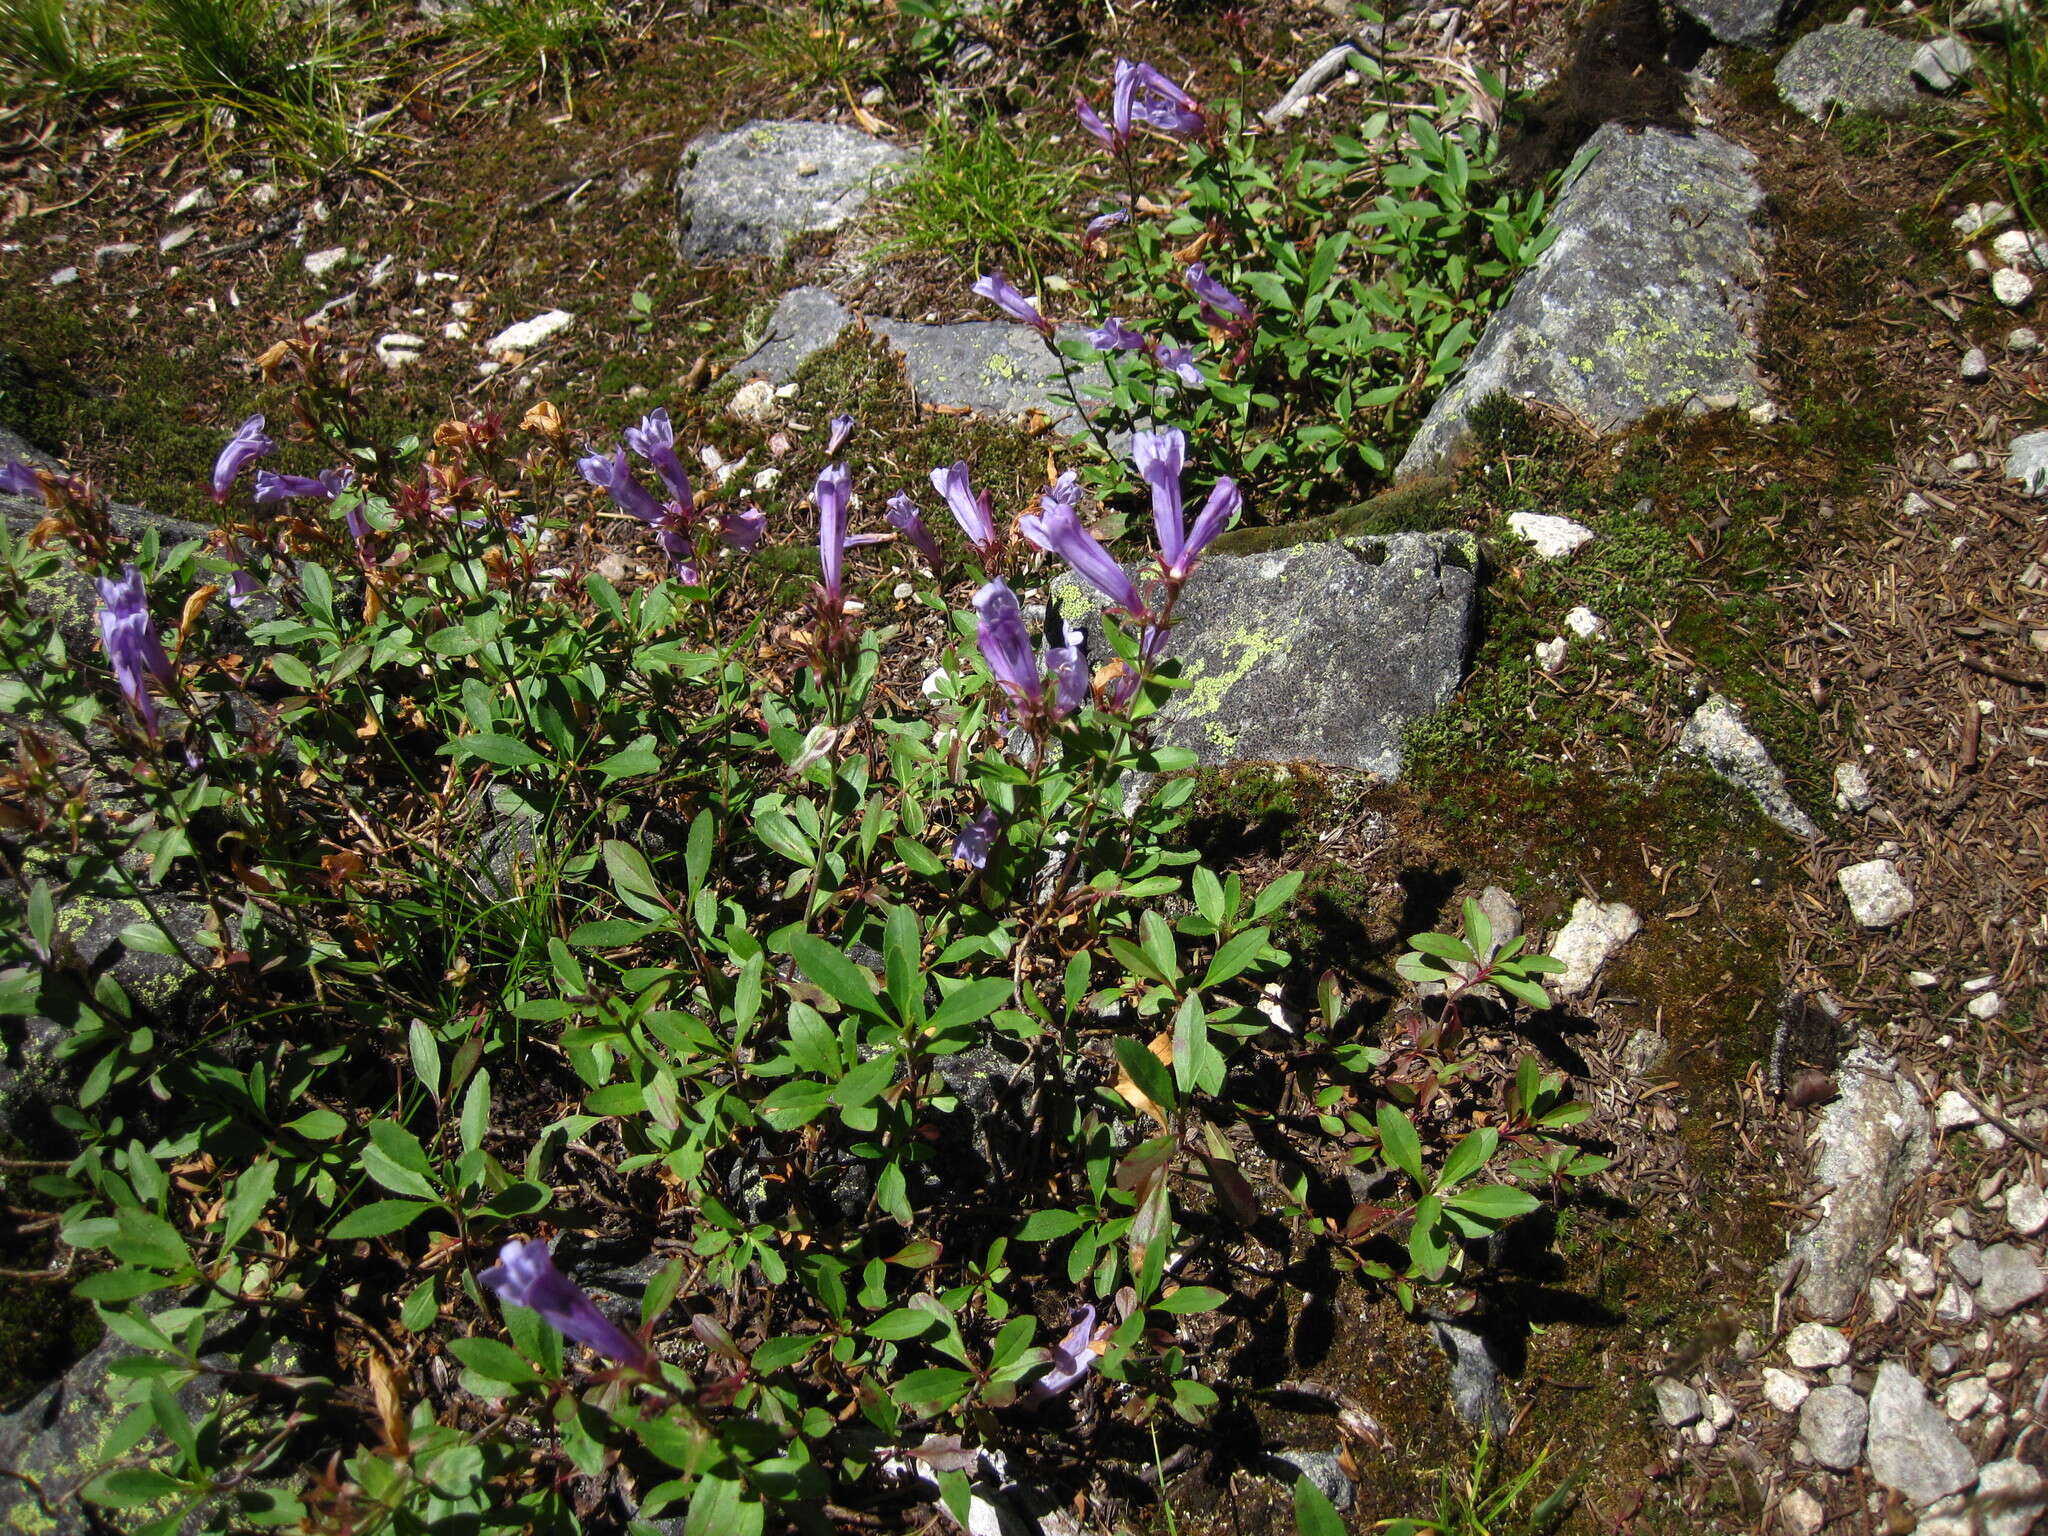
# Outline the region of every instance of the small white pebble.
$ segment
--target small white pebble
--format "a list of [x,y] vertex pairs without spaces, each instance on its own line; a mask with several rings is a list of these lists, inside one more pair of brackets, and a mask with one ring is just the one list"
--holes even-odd
[[2032,278],[2014,268],[2008,267],[1996,271],[1992,277],[1992,292],[1997,301],[2008,308],[2019,308],[2027,304],[2033,296],[2035,284]]

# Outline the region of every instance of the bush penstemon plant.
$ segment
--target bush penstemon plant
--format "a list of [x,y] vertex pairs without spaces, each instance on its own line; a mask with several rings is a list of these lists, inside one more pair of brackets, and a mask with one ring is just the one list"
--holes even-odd
[[[221,452],[221,528],[208,540],[124,539],[95,487],[10,465],[0,483],[46,501],[37,536],[0,547],[0,706],[17,724],[4,853],[26,917],[0,954],[0,1010],[58,1021],[58,1164],[32,1184],[128,1358],[115,1377],[130,1407],[105,1466],[34,1490],[48,1504],[77,1493],[139,1529],[583,1531],[668,1518],[745,1536],[850,1503],[895,1513],[922,1495],[896,1466],[936,1438],[1026,1447],[1079,1404],[1159,1426],[1202,1421],[1220,1388],[1178,1338],[1179,1318],[1230,1303],[1232,1236],[1260,1207],[1226,1137],[1240,1060],[1295,1049],[1260,1006],[1286,961],[1269,928],[1300,876],[1249,892],[1178,844],[1193,757],[1151,743],[1148,723],[1176,686],[1170,639],[1180,595],[1243,498],[1231,476],[1185,487],[1196,444],[1172,426],[1139,434],[1130,475],[1150,492],[1155,551],[1129,570],[1090,533],[1071,473],[1013,519],[959,462],[932,476],[971,553],[954,572],[909,495],[873,482],[842,423],[814,480],[773,514],[682,469],[693,421],[650,412],[616,447],[589,446],[551,406],[453,420],[398,446],[363,439],[349,360],[302,336],[266,358],[295,384],[297,442],[252,417]],[[1101,656],[1054,610],[1040,627],[1025,603],[1052,559],[1102,597]],[[118,902],[115,944],[160,964],[148,991],[118,985],[76,917]],[[67,566],[98,583],[99,631],[81,637],[39,598]],[[933,572],[908,619],[871,616],[865,599],[915,556]],[[748,553],[814,548],[819,579],[795,601]],[[622,545],[649,561],[626,591],[596,568]],[[1557,1113],[1558,1085],[1536,1082],[1525,1119]],[[1049,1204],[1021,1217],[1020,1157]]]
[[[1044,337],[1066,364],[1099,364],[1109,382],[1085,387],[1069,367],[1068,386],[1106,449],[1111,433],[1170,423],[1266,503],[1314,509],[1374,483],[1463,356],[1517,272],[1541,253],[1545,194],[1497,187],[1493,139],[1467,112],[1468,101],[1437,91],[1402,108],[1384,106],[1318,156],[1301,143],[1246,131],[1238,101],[1204,105],[1149,63],[1116,61],[1106,118],[1086,97],[1076,98],[1077,119],[1103,151],[1104,206],[1084,232],[1096,264],[1079,274],[1083,301],[1098,319],[1082,336],[1059,337],[1040,309],[998,274],[986,275],[974,290]],[[1094,473],[1101,489],[1128,488],[1114,461]],[[1385,100],[1408,82],[1382,68]],[[1482,87],[1498,96],[1498,82],[1482,74]]]

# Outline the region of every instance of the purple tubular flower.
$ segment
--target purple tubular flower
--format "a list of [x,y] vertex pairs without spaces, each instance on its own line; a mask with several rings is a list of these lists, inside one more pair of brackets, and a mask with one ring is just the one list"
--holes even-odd
[[925,525],[918,508],[907,494],[900,492],[887,500],[885,518],[898,532],[902,539],[920,552],[935,568],[940,563],[940,552],[935,540]]
[[843,567],[850,496],[850,475],[845,465],[836,463],[827,466],[817,477],[813,493],[819,516],[819,540],[823,588],[827,604],[836,609],[843,601]]
[[1050,497],[1042,499],[1042,515],[1022,519],[1019,526],[1035,544],[1060,556],[1080,579],[1100,593],[1110,605],[1142,620],[1150,614],[1134,582],[1108,551],[1083,528],[1073,507]]
[[1187,284],[1202,306],[1204,319],[1212,324],[1225,325],[1224,315],[1242,318],[1250,312],[1247,304],[1209,274],[1205,263],[1197,262],[1189,266],[1185,275]]
[[972,287],[971,291],[993,303],[1013,319],[1032,326],[1045,336],[1050,336],[1054,328],[1030,300],[1013,286],[1002,272],[997,271],[983,275]]
[[825,451],[827,458],[835,458],[856,429],[858,420],[849,413],[843,413],[832,418],[829,423],[829,433]]
[[590,1297],[557,1269],[544,1242],[515,1239],[501,1246],[498,1264],[482,1272],[478,1278],[504,1302],[529,1307],[564,1336],[618,1362],[651,1371],[653,1363],[645,1347],[602,1314]]
[[750,505],[723,518],[719,528],[719,536],[728,548],[738,553],[749,553],[757,547],[765,533],[765,516],[757,507]]
[[1151,489],[1152,513],[1162,566],[1171,578],[1182,563],[1186,529],[1180,483],[1185,451],[1185,436],[1178,428],[1136,433],[1133,438],[1133,458],[1140,473]]
[[236,431],[218,455],[212,474],[212,497],[217,502],[224,502],[240,472],[252,462],[273,452],[276,444],[265,433],[265,417],[259,413],[248,418]]
[[1102,326],[1085,332],[1086,338],[1093,347],[1102,352],[1128,351],[1142,349],[1145,345],[1144,337],[1127,325],[1120,318],[1110,317]]
[[41,484],[32,467],[16,460],[9,460],[0,469],[0,491],[41,500],[42,496]]
[[1036,707],[1043,696],[1044,680],[1039,659],[1026,628],[1018,601],[1006,583],[998,579],[987,583],[977,591],[972,601],[979,619],[977,642],[990,671],[1012,700],[1026,710]]
[[970,470],[964,460],[957,460],[950,467],[936,468],[930,472],[931,483],[942,497],[969,541],[985,554],[993,550],[997,542],[991,501],[986,492],[976,493],[970,484]]
[[961,829],[956,836],[951,857],[977,870],[984,869],[996,838],[1001,831],[1001,818],[994,807],[985,805],[975,818]]
[[120,688],[152,739],[157,735],[157,714],[145,682],[149,677],[168,684],[174,673],[149,612],[143,579],[136,565],[129,563],[118,578],[95,578],[100,604],[97,618],[102,643]]
[[1085,700],[1091,678],[1083,647],[1084,634],[1081,630],[1064,624],[1055,611],[1048,621],[1044,659],[1053,681],[1053,688],[1049,701],[1053,718],[1062,721],[1075,712]]
[[1234,480],[1226,475],[1218,479],[1203,509],[1197,516],[1185,544],[1182,557],[1187,571],[1191,571],[1194,563],[1208,544],[1227,528],[1242,507],[1243,498]]
[[[1184,139],[1196,137],[1206,130],[1206,122],[1193,98],[1182,88],[1154,67],[1144,62],[1132,65],[1128,110],[1131,119],[1173,138]],[[1123,60],[1119,62],[1120,90]]]
[[658,408],[643,418],[638,427],[626,429],[623,435],[628,448],[653,467],[686,516],[695,510],[692,486],[675,451],[672,424],[665,408]]
[[1122,140],[1101,118],[1084,96],[1077,92],[1074,99],[1077,118],[1082,128],[1114,154],[1122,148]]
[[1105,212],[1090,221],[1084,228],[1084,237],[1092,239],[1129,221],[1130,215],[1128,208],[1117,208]]
[[588,482],[603,488],[622,510],[650,525],[660,525],[664,519],[663,510],[650,493],[633,478],[626,450],[620,447],[610,455],[595,453],[579,460],[577,466],[580,475]]
[[281,474],[265,470],[257,471],[254,483],[253,501],[259,505],[268,505],[291,499],[315,499],[331,501],[353,483],[354,471],[346,466],[325,470],[317,477]]
[[1167,337],[1153,352],[1154,361],[1161,367],[1175,373],[1184,384],[1193,388],[1203,387],[1207,381],[1193,360],[1194,348],[1174,345]]
[[1063,1338],[1050,1348],[1051,1366],[1032,1386],[1026,1401],[1033,1404],[1041,1403],[1072,1387],[1084,1377],[1099,1358],[1090,1346],[1096,1326],[1096,1310],[1092,1305],[1083,1308],[1073,1326]]
[[237,567],[228,572],[228,590],[227,601],[232,609],[239,610],[263,588],[255,577],[244,568]]

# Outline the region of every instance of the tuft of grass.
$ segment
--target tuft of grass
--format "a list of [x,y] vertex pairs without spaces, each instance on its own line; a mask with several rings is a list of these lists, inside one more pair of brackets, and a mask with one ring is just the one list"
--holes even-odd
[[993,266],[1022,268],[1036,278],[1048,262],[1078,248],[1068,214],[1079,176],[1045,134],[1029,128],[1010,128],[993,116],[970,117],[954,99],[939,96],[928,126],[925,147],[915,170],[891,191],[885,200],[897,232],[878,248],[877,254],[921,253],[941,254],[961,260],[965,270],[977,274]]
[[882,34],[888,19],[855,14],[838,5],[821,5],[814,11],[808,8],[782,10],[730,41],[738,57],[727,73],[782,84],[791,98],[819,88],[837,94],[885,76],[895,59],[893,39]]
[[251,138],[266,138],[272,151],[316,174],[360,161],[376,142],[375,121],[358,110],[372,94],[372,83],[350,39],[331,33],[323,23],[291,20],[278,0],[137,0],[133,8],[139,51],[135,82],[142,112],[162,131],[197,130],[209,154]]
[[567,87],[571,71],[581,63],[609,63],[615,26],[613,12],[599,0],[481,0],[463,20],[461,29],[490,51],[511,85],[536,80],[544,87],[551,73]]
[[2007,0],[2013,20],[1997,59],[1980,58],[1971,93],[1983,111],[1950,133],[1951,150],[1962,160],[1962,175],[1980,174],[2002,184],[2031,228],[2048,215],[2048,29],[2027,21],[2018,0]]
[[0,0],[0,67],[30,87],[70,101],[80,101],[108,89],[124,72],[126,61],[108,54],[101,45],[101,6],[76,0]]

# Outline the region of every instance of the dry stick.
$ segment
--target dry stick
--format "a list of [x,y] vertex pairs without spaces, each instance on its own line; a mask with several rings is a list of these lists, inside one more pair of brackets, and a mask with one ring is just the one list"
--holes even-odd
[[1347,39],[1324,53],[1309,65],[1279,99],[1261,113],[1261,119],[1269,127],[1276,126],[1287,119],[1295,109],[1347,66],[1352,55],[1362,51],[1357,41]]
[[1959,664],[1971,671],[2019,686],[2048,689],[2048,679],[2020,673],[1966,653],[1958,656]]

